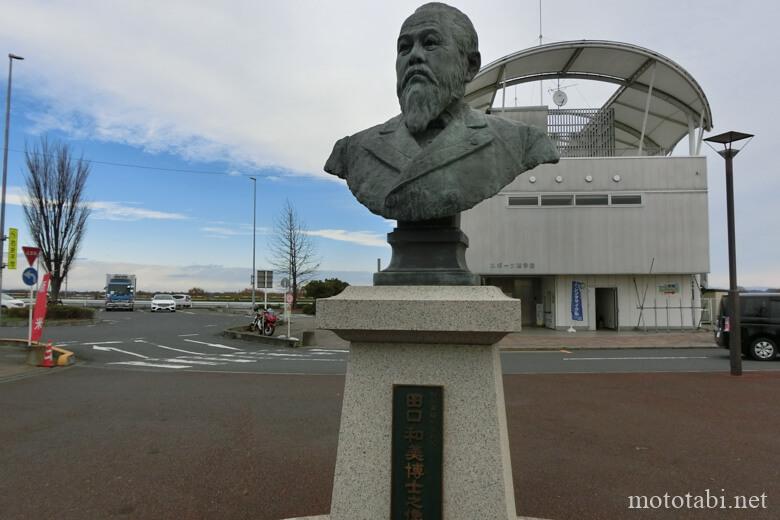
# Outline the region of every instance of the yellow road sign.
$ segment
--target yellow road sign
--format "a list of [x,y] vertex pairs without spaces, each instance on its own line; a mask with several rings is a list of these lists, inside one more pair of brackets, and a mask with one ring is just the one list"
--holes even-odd
[[18,237],[18,228],[9,228],[9,242],[8,261],[7,265],[8,269],[17,269]]

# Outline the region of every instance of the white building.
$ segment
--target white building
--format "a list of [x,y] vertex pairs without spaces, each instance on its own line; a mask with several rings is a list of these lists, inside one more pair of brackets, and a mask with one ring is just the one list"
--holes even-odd
[[[473,107],[545,127],[563,156],[558,165],[544,165],[520,176],[497,195],[462,214],[462,227],[470,241],[466,260],[471,271],[479,274],[485,284],[497,285],[508,294],[523,300],[523,325],[569,329],[674,328],[698,326],[700,315],[700,278],[709,271],[707,187],[706,160],[700,153],[702,133],[713,125],[709,105],[699,85],[685,70],[664,56],[629,44],[599,41],[551,43],[516,53],[484,67],[468,87],[466,99]],[[616,91],[601,108],[590,110],[549,110],[545,107],[502,109],[501,100],[504,86],[555,78],[579,78],[616,84]],[[671,151],[685,136],[689,137],[688,155],[671,156]],[[573,305],[573,282],[578,282],[581,306]]]

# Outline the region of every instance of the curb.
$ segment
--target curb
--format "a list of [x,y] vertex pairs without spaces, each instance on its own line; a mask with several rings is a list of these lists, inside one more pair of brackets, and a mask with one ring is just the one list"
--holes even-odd
[[[53,346],[52,350],[57,353],[57,366],[68,366],[74,364],[76,359],[74,353],[65,349],[59,347]],[[30,346],[27,345],[27,339],[9,338],[0,338],[0,343],[20,344],[20,346],[29,347],[31,351],[36,348],[42,348],[46,346],[44,343],[37,342]]]
[[297,348],[300,344],[300,340],[297,338],[286,338],[270,336],[264,336],[253,332],[247,331],[244,326],[225,329],[222,333],[223,336],[235,339],[247,340],[266,345],[281,346],[292,348]]
[[518,346],[499,346],[500,351],[507,352],[536,351],[534,352],[545,351],[576,350],[628,350],[651,349],[704,349],[719,348],[716,344],[710,345],[686,345],[682,346],[678,345],[635,345],[631,346],[625,345],[605,345],[540,345]]

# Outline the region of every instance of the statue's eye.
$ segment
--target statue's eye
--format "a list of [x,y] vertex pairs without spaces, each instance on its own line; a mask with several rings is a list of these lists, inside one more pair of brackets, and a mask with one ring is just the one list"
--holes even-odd
[[440,40],[434,35],[429,35],[424,38],[423,45],[426,50],[431,50],[440,45]]
[[397,48],[397,52],[400,54],[407,54],[412,46],[408,40],[400,40],[398,43]]

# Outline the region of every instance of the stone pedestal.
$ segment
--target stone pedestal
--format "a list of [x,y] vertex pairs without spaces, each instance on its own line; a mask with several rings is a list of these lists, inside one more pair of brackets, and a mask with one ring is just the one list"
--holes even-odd
[[395,230],[388,234],[388,242],[392,248],[392,254],[389,266],[384,270],[374,274],[373,280],[375,286],[436,285],[447,285],[454,286],[479,285],[479,276],[470,272],[467,266],[465,254],[468,247],[468,237],[460,230],[460,214],[427,221],[407,222],[399,221]]
[[392,403],[393,385],[434,385],[443,387],[443,441],[442,496],[443,518],[450,520],[516,520],[500,360],[495,343],[507,333],[520,329],[520,301],[508,298],[495,287],[465,286],[385,286],[381,287],[350,287],[338,296],[317,302],[318,327],[331,330],[352,343],[346,378],[330,520],[390,519]]

